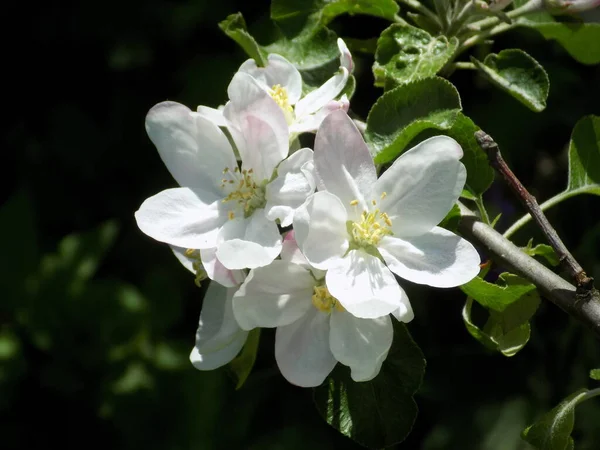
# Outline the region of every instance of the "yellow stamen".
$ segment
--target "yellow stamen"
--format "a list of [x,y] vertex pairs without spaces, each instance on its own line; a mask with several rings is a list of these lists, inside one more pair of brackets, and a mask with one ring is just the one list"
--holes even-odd
[[357,203],[359,203],[357,199],[355,199],[351,201],[350,204],[351,206],[355,206],[359,204]]
[[387,195],[387,194],[386,192],[382,192],[381,197],[379,197],[383,200]]
[[234,212],[233,211],[229,211],[228,214],[228,216],[229,220],[233,220],[235,216]]
[[335,306],[335,309],[341,312],[345,310],[344,309],[337,299],[334,298],[329,292],[326,286],[314,286],[314,292],[312,296],[312,303],[315,308],[322,312],[326,313],[330,313]]

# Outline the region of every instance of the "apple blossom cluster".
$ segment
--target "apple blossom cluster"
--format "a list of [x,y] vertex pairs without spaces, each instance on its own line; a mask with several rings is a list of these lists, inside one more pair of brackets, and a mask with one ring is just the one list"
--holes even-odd
[[[407,295],[395,277],[435,287],[455,287],[470,281],[479,271],[479,255],[472,245],[452,232],[437,226],[456,202],[465,184],[466,170],[460,160],[463,151],[457,142],[446,136],[432,137],[404,153],[379,177],[366,143],[347,113],[350,101],[342,94],[354,65],[346,45],[339,39],[340,70],[316,90],[304,95],[302,77],[296,68],[280,55],[269,54],[266,67],[258,67],[252,59],[244,62],[228,86],[228,102],[221,110],[200,106],[195,112],[176,102],[162,102],[151,109],[146,118],[146,131],[179,187],[167,189],[145,200],[135,215],[140,230],[156,240],[169,244],[178,260],[195,274],[197,282],[210,279],[190,360],[199,370],[210,370],[229,363],[243,347],[249,330],[259,327],[276,328],[275,357],[283,376],[293,384],[307,387],[320,385],[338,362],[349,367],[354,381],[368,381],[378,374],[393,340],[392,319],[408,323],[414,315]],[[314,148],[294,149],[299,133],[316,131]]]

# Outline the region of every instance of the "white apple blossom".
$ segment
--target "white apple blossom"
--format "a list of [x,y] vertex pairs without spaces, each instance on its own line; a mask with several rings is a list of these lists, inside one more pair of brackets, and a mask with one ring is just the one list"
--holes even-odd
[[453,287],[466,283],[478,274],[480,259],[476,250],[470,243],[451,232],[437,226],[458,199],[466,180],[466,171],[460,160],[463,151],[457,142],[446,136],[432,137],[402,154],[381,177],[377,178],[375,167],[366,144],[350,118],[341,110],[326,117],[316,135],[314,160],[317,191],[295,212],[294,228],[299,247],[311,265],[326,272],[326,284],[329,291],[347,311],[360,318],[377,318],[391,313],[401,320],[409,313],[407,295],[396,281],[393,273],[412,282],[437,287]]
[[[348,97],[344,94],[339,100],[335,100],[342,92],[348,81],[349,76],[353,69],[353,63],[351,55],[346,45],[341,38],[337,42],[340,53],[340,67],[337,73],[318,88],[303,96],[303,81],[300,73],[293,64],[283,57],[277,54],[268,54],[266,67],[258,67],[254,59],[249,59],[240,66],[237,73],[246,73],[253,77],[265,92],[273,98],[283,111],[290,130],[290,136],[292,140],[298,133],[315,131],[323,119],[333,111],[341,109],[347,112],[349,105]],[[227,122],[223,116],[223,110],[218,110],[203,106],[199,106],[197,111],[221,126],[228,126]]]
[[208,278],[215,281],[225,287],[234,287],[239,285],[245,279],[245,272],[242,270],[230,270],[223,266],[221,262],[216,257],[216,248],[204,249],[187,249],[175,246],[171,246],[172,252],[185,268],[195,274],[195,282],[200,288],[200,283],[204,280]]
[[190,354],[190,360],[196,369],[203,370],[212,370],[227,364],[239,353],[247,339],[248,332],[240,328],[233,315],[232,308],[232,297],[237,288],[227,288],[211,281],[204,298],[198,328],[196,334],[195,345]]
[[[232,144],[216,124],[185,106],[174,102],[159,103],[150,110],[146,118],[146,129],[166,166],[181,187],[163,191],[145,201],[135,215],[139,228],[152,238],[189,251],[214,249],[214,255],[226,269],[233,270],[266,266],[277,257],[281,249],[281,238],[275,221],[279,220],[282,226],[290,225],[296,208],[314,191],[314,183],[311,173],[313,151],[307,148],[300,149],[288,158],[289,146],[289,130],[282,111],[267,93],[263,91],[251,76],[239,72],[234,77],[228,89],[230,100],[223,113],[229,124],[229,131],[241,158],[241,170],[238,165]],[[203,263],[211,256],[200,255]]]
[[323,271],[311,267],[298,248],[291,232],[286,237],[280,259],[268,266],[251,270],[245,281],[233,297],[233,313],[242,329],[250,330],[256,327],[276,327],[275,354],[277,363],[284,377],[293,384],[305,387],[319,386],[338,362],[351,367],[351,377],[356,381],[368,381],[377,375],[392,343],[393,329],[389,315],[373,319],[358,318],[346,311],[335,298],[331,296],[325,284]]

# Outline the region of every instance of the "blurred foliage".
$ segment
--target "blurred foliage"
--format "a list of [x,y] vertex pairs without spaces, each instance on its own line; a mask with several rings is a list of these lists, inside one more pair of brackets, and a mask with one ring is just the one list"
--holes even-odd
[[[239,391],[226,369],[199,373],[188,362],[203,295],[168,249],[139,233],[132,214],[146,197],[174,184],[142,127],[145,113],[154,104],[165,99],[215,106],[225,101],[228,80],[244,58],[240,50],[218,29],[218,22],[241,10],[253,34],[260,36],[261,25],[268,21],[269,2],[162,0],[108,2],[47,2],[36,8],[24,3],[10,5],[6,18],[21,18],[6,43],[8,111],[2,136],[4,173],[9,186],[0,194],[0,268],[0,433],[3,449],[65,448],[157,449],[354,449],[358,446],[329,427],[316,412],[311,391],[290,386],[278,373],[273,358],[273,332],[262,333],[256,368]],[[399,448],[500,450],[527,448],[518,434],[573,391],[590,386],[589,371],[600,364],[600,345],[592,335],[545,301],[532,321],[530,343],[511,359],[486,350],[468,334],[460,318],[465,296],[459,291],[426,289],[405,283],[417,317],[408,327],[429,361],[423,385],[416,397],[420,412],[413,432]],[[493,51],[518,45],[545,67],[551,84],[546,111],[536,114],[474,72],[458,72],[450,78],[460,91],[464,112],[496,139],[516,173],[541,201],[563,190],[567,175],[567,145],[573,125],[585,114],[600,114],[600,66],[585,66],[573,61],[559,45],[524,27],[498,39]],[[600,279],[600,197],[581,195],[549,211],[549,219],[589,273]],[[596,449],[600,438],[600,402],[590,401],[579,406],[573,436],[579,449]],[[373,84],[370,58],[361,54],[356,57],[357,92],[351,107],[363,119],[380,92]],[[339,17],[330,24],[339,35],[356,39],[371,39],[389,25],[383,18]],[[493,215],[503,212],[498,228],[503,229],[522,214],[519,206],[498,180],[485,195]],[[531,224],[516,233],[517,242],[524,246],[532,233],[535,242],[545,242]]]

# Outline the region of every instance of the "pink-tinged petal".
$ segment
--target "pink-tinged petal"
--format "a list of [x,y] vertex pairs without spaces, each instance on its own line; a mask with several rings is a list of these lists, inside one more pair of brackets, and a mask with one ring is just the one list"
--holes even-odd
[[430,231],[420,236],[404,239],[386,236],[382,239],[379,246],[379,251],[390,269],[399,276],[412,282],[437,287],[455,287],[466,283],[475,277],[479,272],[480,257],[474,247],[466,240],[449,231],[439,227],[435,227]]
[[304,267],[305,269],[310,270],[311,266],[302,253],[299,248],[297,242],[295,238],[295,231],[291,229],[284,237],[282,246],[282,250],[280,256],[281,260]]
[[378,374],[382,364],[386,358],[393,339],[393,326],[389,315],[374,319],[364,319],[358,318],[347,312],[334,310],[331,315],[331,321],[330,344],[333,355],[339,362],[351,368],[351,376],[354,381],[367,381],[373,378]]
[[325,270],[338,263],[349,248],[349,243],[346,225],[347,217],[345,208],[337,197],[329,192],[323,191],[314,194],[302,205],[296,211],[294,218],[295,237],[302,252],[311,265],[319,269]]
[[216,283],[211,282],[204,298],[196,338],[195,346],[190,355],[190,359],[195,368],[202,370],[212,370],[228,363],[239,353],[247,338],[247,332],[240,328],[234,318],[232,308],[232,296],[236,289],[228,289]]
[[227,220],[227,214],[220,210],[222,202],[212,194],[197,189],[179,188],[165,190],[154,196],[146,199],[135,214],[136,221],[141,231],[156,240],[180,247],[198,249],[215,247],[218,233],[221,227]]
[[340,52],[340,66],[346,68],[349,73],[353,72],[354,65],[353,61],[352,56],[347,46],[344,41],[339,37],[337,41],[338,48]]
[[318,190],[327,190],[339,198],[350,213],[356,209],[349,204],[355,200],[359,202],[357,207],[361,212],[367,208],[365,196],[369,194],[377,179],[376,171],[373,160],[362,136],[352,121],[344,111],[339,110],[331,113],[324,119],[316,135],[314,158]]
[[399,286],[390,270],[376,257],[361,250],[350,250],[346,256],[341,260],[339,264],[329,269],[326,275],[326,285],[331,295],[336,298],[347,311],[356,317],[370,319],[387,315],[398,309],[402,303],[402,296],[406,295]]
[[328,80],[317,89],[309,93],[297,102],[294,111],[297,119],[316,112],[340,94],[346,85],[349,76],[347,68],[341,67],[337,74]]
[[282,227],[286,227],[291,225],[295,211],[315,190],[314,178],[311,174],[308,178],[303,170],[303,166],[313,159],[313,151],[308,148],[303,148],[294,153],[280,164],[277,170],[277,177],[266,186],[266,196],[267,202],[265,208],[267,216],[270,220],[274,220],[279,219]]
[[201,188],[218,194],[222,172],[225,167],[233,167],[236,161],[232,148],[223,132],[215,124],[196,113],[189,110],[186,106],[173,102],[163,102],[156,105],[147,113],[145,125],[148,135],[157,148],[161,158],[175,179],[181,186],[193,188]]
[[[392,228],[395,235],[402,238],[421,234],[430,230],[442,220],[456,202],[464,186],[466,178],[466,170],[459,160],[463,154],[461,147],[455,140],[446,136],[436,136],[422,142],[415,147],[401,155],[383,175],[378,179],[373,191],[378,201],[378,206],[389,215],[393,224]],[[385,191],[385,198],[379,200],[379,196]]]
[[206,273],[209,278],[226,287],[233,287],[237,286],[243,282],[246,276],[243,270],[232,270],[228,269],[220,262],[216,256],[216,248],[211,248],[209,249],[200,249],[200,255],[202,264]]
[[273,327],[289,325],[304,316],[312,306],[311,299],[315,282],[310,273],[306,268],[285,261],[275,260],[268,266],[251,270],[245,281],[234,296],[233,303],[234,314],[239,325],[244,329],[248,330],[258,327]]
[[278,85],[286,89],[289,103],[293,105],[297,102],[302,93],[302,79],[300,73],[290,62],[280,55],[270,53],[266,67],[258,67],[253,59],[246,60],[237,71],[247,73],[257,80],[265,90],[269,90]]
[[305,132],[313,132],[317,130],[326,116],[335,111],[340,110],[347,112],[349,108],[349,100],[345,94],[338,100],[333,100],[328,103],[322,108],[315,113],[304,116],[297,121],[290,125],[290,133],[294,134],[299,134]]
[[330,328],[329,323],[330,316],[319,311],[315,308],[310,308],[306,315],[292,324],[276,328],[275,356],[278,366],[283,376],[292,384],[303,387],[314,387],[320,385],[334,368],[336,361],[330,350],[329,339]]
[[263,209],[258,209],[249,218],[237,218],[226,222],[218,235],[217,257],[225,267],[232,270],[238,269],[263,267],[271,263],[281,252],[282,240],[277,225],[266,218]]

